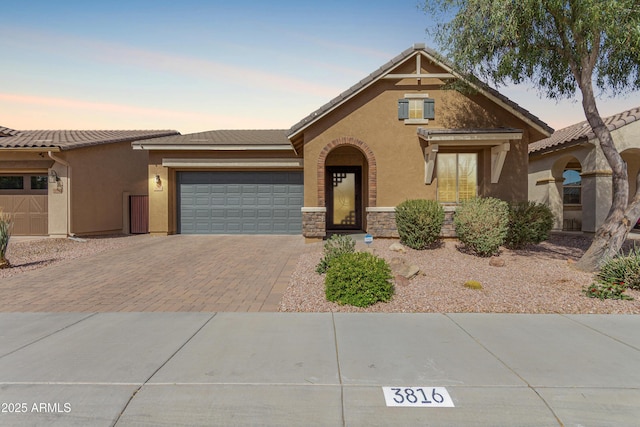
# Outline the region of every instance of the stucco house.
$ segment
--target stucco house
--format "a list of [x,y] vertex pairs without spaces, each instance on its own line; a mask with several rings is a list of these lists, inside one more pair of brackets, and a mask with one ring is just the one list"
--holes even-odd
[[73,130],[64,131],[30,130],[20,131],[0,126],[0,208],[12,215],[14,223],[13,235],[37,235],[54,237],[129,232],[129,196],[147,195],[148,188],[147,177],[148,153],[133,151],[130,144],[134,141],[177,134],[174,130],[97,131]]
[[[605,219],[611,206],[612,196],[611,170],[597,139],[588,123],[584,121],[554,132],[552,136],[533,143],[529,147],[529,200],[548,204],[555,215],[554,229],[572,231],[595,232]],[[636,192],[636,178],[640,171],[640,106],[603,119],[610,131],[616,147],[627,164],[628,171],[630,196]]]
[[217,131],[155,139],[133,143],[134,149],[149,151],[148,176],[151,232],[157,234],[188,233],[300,233],[308,238],[323,238],[329,233],[366,231],[378,237],[396,237],[394,207],[406,199],[422,198],[439,200],[451,212],[458,202],[472,196],[492,196],[507,200],[527,200],[527,175],[528,145],[551,135],[552,129],[539,119],[496,91],[481,83],[466,82],[470,90],[462,92],[445,88],[446,84],[463,77],[422,44],[417,43],[287,130]]

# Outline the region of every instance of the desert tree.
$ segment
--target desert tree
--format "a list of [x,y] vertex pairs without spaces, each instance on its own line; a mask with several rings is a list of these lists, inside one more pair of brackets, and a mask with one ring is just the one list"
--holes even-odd
[[446,58],[470,78],[477,77],[499,86],[510,83],[517,84],[528,82],[534,85],[541,95],[553,100],[573,98],[580,92],[585,116],[595,135],[612,171],[612,205],[604,222],[597,230],[591,245],[576,265],[579,270],[596,271],[604,260],[617,254],[640,214],[640,174],[637,179],[636,193],[630,198],[627,167],[598,111],[597,97],[601,95],[614,96],[640,89],[640,0],[425,0],[424,8],[437,24],[428,29]]

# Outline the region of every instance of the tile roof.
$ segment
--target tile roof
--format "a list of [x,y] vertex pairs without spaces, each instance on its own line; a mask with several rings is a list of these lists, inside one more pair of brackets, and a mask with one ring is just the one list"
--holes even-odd
[[19,132],[15,130],[1,126],[0,127],[0,137],[4,137],[17,135]]
[[25,130],[23,131],[12,131],[15,133],[8,136],[0,138],[0,148],[41,148],[44,150],[52,148],[58,148],[61,150],[68,150],[87,146],[121,142],[129,142],[153,138],[164,137],[170,135],[179,135],[178,131],[172,130]]
[[[554,148],[560,148],[575,145],[582,142],[586,142],[596,137],[587,121],[586,120],[559,130],[549,137],[529,144],[529,153],[533,153],[541,151],[547,151]],[[612,131],[634,122],[640,120],[640,106],[603,119],[609,130]]]
[[[423,52],[433,62],[451,70],[453,74],[459,78],[463,78],[455,72],[452,66],[435,51],[421,44],[416,44],[412,47],[407,49],[354,85],[292,126],[288,132],[288,137],[292,139],[302,128],[318,119],[338,105],[360,92],[381,77],[388,73],[401,63],[408,59],[417,52]],[[482,91],[484,91],[518,112],[527,119],[537,125],[546,133],[551,134],[554,130],[540,119],[508,98],[479,80],[476,79],[472,84]]]
[[182,135],[174,135],[162,138],[153,139],[137,145],[144,145],[144,147],[158,147],[167,145],[200,146],[222,145],[227,146],[268,145],[291,145],[286,135],[287,130],[279,129],[273,130],[215,130]]

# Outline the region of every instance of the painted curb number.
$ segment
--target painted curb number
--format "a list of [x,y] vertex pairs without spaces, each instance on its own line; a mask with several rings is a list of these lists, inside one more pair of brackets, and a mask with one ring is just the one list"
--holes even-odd
[[387,407],[393,406],[410,407],[454,407],[453,402],[445,387],[382,387]]

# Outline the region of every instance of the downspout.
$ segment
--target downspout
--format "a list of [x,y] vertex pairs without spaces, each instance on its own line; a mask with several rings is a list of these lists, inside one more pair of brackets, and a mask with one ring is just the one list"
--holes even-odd
[[54,161],[66,166],[67,170],[67,234],[69,238],[75,235],[71,231],[72,218],[71,203],[71,177],[72,169],[69,163],[65,160],[61,158],[57,157],[53,155],[52,151],[48,151],[48,156]]

